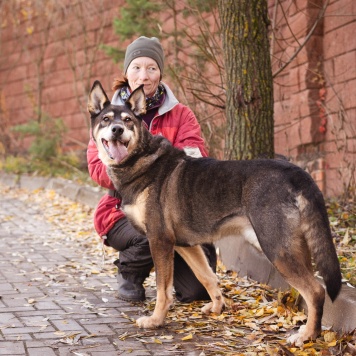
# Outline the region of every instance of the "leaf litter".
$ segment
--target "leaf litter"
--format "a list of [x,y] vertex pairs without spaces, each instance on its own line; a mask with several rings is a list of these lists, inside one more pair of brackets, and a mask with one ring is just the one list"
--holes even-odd
[[[161,329],[128,331],[118,336],[119,341],[136,340],[144,344],[154,344],[175,355],[183,354],[187,343],[194,346],[200,356],[209,355],[247,355],[251,356],[270,355],[324,355],[356,355],[356,331],[342,334],[329,330],[323,330],[322,335],[314,342],[307,342],[300,348],[287,345],[286,339],[290,333],[297,330],[301,324],[305,322],[306,316],[303,311],[298,310],[298,293],[292,289],[284,293],[249,279],[240,277],[234,271],[228,271],[219,261],[217,274],[227,305],[222,314],[206,316],[200,312],[204,302],[195,302],[187,304],[175,302],[168,314],[165,327]],[[40,189],[32,192],[24,189],[11,189],[0,185],[0,193],[30,203],[32,207],[37,207],[44,219],[55,227],[57,245],[53,248],[59,250],[63,244],[83,253],[82,261],[73,260],[62,265],[55,271],[45,268],[41,271],[53,285],[60,283],[64,276],[70,274],[79,274],[84,282],[91,275],[116,277],[116,268],[113,262],[117,257],[117,253],[112,249],[103,246],[93,228],[93,209],[64,197],[51,190]],[[356,230],[355,226],[356,216],[356,204],[351,202],[344,204],[332,200],[328,205],[328,212],[345,280],[355,285]],[[103,317],[111,315],[105,313],[106,308],[97,308],[86,299],[77,299],[80,294],[68,293],[73,298],[73,302]],[[96,335],[83,336],[78,333],[64,333],[58,342],[75,345],[84,337],[95,337]],[[154,310],[155,297],[146,299],[137,309],[144,308],[143,313],[149,314]],[[109,303],[108,294],[116,293],[110,285],[101,286],[102,300],[103,304]],[[155,275],[153,271],[145,282],[145,288],[155,291]],[[133,325],[136,319],[122,312],[120,317],[128,320]],[[14,252],[13,256],[22,261],[27,257]],[[84,289],[93,289],[97,288],[84,283]],[[35,299],[28,299],[29,304],[37,303]],[[9,215],[3,218],[8,221],[14,218]],[[33,280],[42,280],[37,275]]]

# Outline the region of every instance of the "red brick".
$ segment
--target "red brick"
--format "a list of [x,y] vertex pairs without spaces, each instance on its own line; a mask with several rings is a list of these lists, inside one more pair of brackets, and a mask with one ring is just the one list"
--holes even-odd
[[327,8],[324,19],[324,29],[325,35],[332,31],[345,25],[345,23],[354,21],[354,17],[349,14],[355,14],[356,10],[355,1],[343,0],[339,0],[329,4]]
[[326,60],[323,61],[324,75],[326,79],[326,81],[329,81],[331,77],[332,78],[334,77],[335,73],[334,63],[333,58],[332,59]]
[[293,94],[288,102],[289,106],[289,117],[290,121],[293,121],[300,118],[301,116],[300,112],[300,108],[301,104],[300,97],[299,93],[297,94]]
[[[89,129],[89,114],[85,116],[85,113],[73,113],[75,114],[67,115],[62,115],[62,118],[66,124],[66,125],[71,131],[73,130],[80,131],[84,128],[86,132],[87,133]],[[73,135],[74,138],[75,136],[78,140],[79,138],[75,135],[76,136]]]
[[301,11],[305,11],[307,6],[307,2],[302,0],[298,0],[290,3],[286,2],[284,2],[285,4],[284,6],[290,9],[290,13],[296,13]]
[[355,79],[356,77],[356,49],[354,50],[336,57],[334,57],[334,65],[335,71],[333,80],[335,84],[336,83],[344,82],[351,79]]
[[355,34],[356,32],[356,22],[355,20],[351,23],[350,23],[343,27],[345,39],[344,44],[344,51],[347,50],[355,50],[356,48]]
[[292,155],[293,155],[293,148],[292,144],[294,144],[294,141],[289,140],[288,130],[288,126],[281,126],[275,129],[275,138],[274,136],[275,144],[275,152],[279,154],[282,154],[288,157]]
[[284,100],[289,97],[286,95],[285,88],[289,83],[290,81],[290,77],[288,72],[281,72],[276,78],[274,81],[274,97],[275,101],[279,101]]
[[276,128],[285,124],[285,123],[289,123],[290,121],[289,115],[286,113],[289,111],[289,107],[290,106],[286,107],[286,103],[283,101],[282,103],[281,101],[277,102],[275,100],[274,107],[274,112],[275,128]]
[[112,85],[113,79],[122,75],[117,65],[116,65],[112,62],[107,62],[107,61],[101,63],[95,67],[94,71],[95,71],[96,78],[98,78],[102,83],[105,87],[105,91],[109,91]]
[[356,47],[356,42],[354,36],[356,32],[356,21],[348,24],[335,30],[324,36],[324,58],[329,59],[335,56],[354,50]]
[[325,179],[325,172],[322,170],[316,170],[318,171],[313,171],[312,170],[311,175],[315,182],[320,183],[324,183]]
[[311,117],[301,119],[292,121],[289,131],[288,129],[290,141],[293,142],[291,146],[296,146],[308,144],[313,142],[313,140],[311,134]]
[[[337,94],[338,98],[339,99],[335,101],[335,110],[340,110],[340,108],[346,109],[355,108],[356,106],[355,95],[351,94],[354,93],[356,86],[356,79],[353,79],[346,82],[339,84],[337,84],[333,85],[333,89]],[[330,91],[330,95],[332,95],[332,91]],[[328,103],[329,105],[329,100]]]
[[[345,160],[346,160],[351,163],[355,166],[356,164],[355,156],[354,156],[356,153],[356,136],[355,136],[351,138],[349,137],[347,140],[346,145],[346,149]],[[356,171],[355,172],[356,174]]]
[[291,110],[291,119],[295,119],[309,117],[313,115],[314,115],[317,110],[317,109],[314,102],[310,99],[310,90],[305,90],[303,91],[295,94],[291,96],[290,104]]
[[356,108],[347,110],[344,112],[340,107],[340,111],[332,112],[328,113],[327,118],[327,126],[326,139],[331,141],[335,140],[343,144],[346,138],[351,139],[356,136],[355,118],[356,116]]
[[[349,184],[351,179],[350,172],[349,168],[340,166],[336,167],[338,168],[333,168],[326,170],[326,176],[327,184],[326,195],[331,197],[340,195],[344,193],[347,188]],[[356,175],[354,172],[353,181],[356,179]]]

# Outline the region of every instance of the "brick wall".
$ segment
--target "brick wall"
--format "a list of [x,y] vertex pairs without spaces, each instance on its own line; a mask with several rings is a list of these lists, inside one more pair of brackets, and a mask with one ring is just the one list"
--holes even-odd
[[[99,78],[111,96],[110,88],[113,78],[121,74],[119,65],[115,64],[101,49],[100,44],[120,46],[112,28],[113,18],[117,16],[120,3],[107,0],[63,1],[48,0],[31,2],[23,1],[9,1],[2,5],[0,36],[0,152],[16,152],[27,147],[28,141],[20,142],[9,129],[12,125],[23,123],[38,115],[38,107],[52,117],[61,117],[70,131],[64,149],[85,150],[89,128],[88,115],[86,109],[87,94],[93,81]],[[309,170],[326,195],[339,195],[350,182],[355,182],[356,132],[356,43],[354,36],[356,29],[356,2],[352,0],[330,0],[324,16],[320,20],[308,42],[289,65],[275,77],[274,93],[275,97],[275,152],[289,156],[296,162]],[[269,0],[269,9],[275,36],[271,39],[273,69],[275,73],[291,58],[306,38],[326,0],[305,1]],[[162,26],[170,26],[166,19]],[[284,15],[288,15],[288,27]],[[123,49],[128,43],[122,43]]]
[[84,150],[89,136],[89,119],[86,108],[88,91],[94,79],[100,79],[109,93],[113,79],[119,72],[119,66],[101,50],[101,43],[119,46],[112,27],[113,18],[118,15],[119,2],[106,0],[76,1],[55,1],[49,0],[29,3],[25,1],[7,2],[7,6],[3,5],[2,14],[6,13],[6,18],[2,18],[0,49],[0,111],[2,126],[0,133],[1,142],[8,141],[7,152],[16,152],[26,149],[27,143],[19,140],[7,129],[11,126],[24,123],[37,117],[39,106],[46,115],[56,118],[61,117],[68,128],[68,137],[64,143],[65,149]]
[[[295,161],[310,171],[322,190],[329,196],[340,195],[350,183],[355,185],[356,144],[356,43],[354,36],[356,29],[356,2],[351,0],[331,0],[323,16],[318,23],[314,32],[307,43],[291,63],[279,74],[275,77],[275,143],[276,151],[291,157]],[[308,30],[313,26],[325,2],[321,0],[311,2],[302,0],[292,1],[270,2],[270,17],[274,20],[277,40],[273,47],[273,71],[276,72],[295,52],[308,36]],[[285,24],[284,13],[288,15],[289,27]]]

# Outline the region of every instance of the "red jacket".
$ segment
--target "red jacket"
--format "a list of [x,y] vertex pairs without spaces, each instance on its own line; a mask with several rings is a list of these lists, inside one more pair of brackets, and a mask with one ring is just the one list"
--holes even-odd
[[[165,101],[152,121],[149,130],[153,135],[162,135],[168,139],[176,148],[184,149],[190,156],[207,156],[207,152],[204,145],[199,124],[193,112],[187,107],[179,103],[167,86],[164,84],[167,93]],[[94,225],[96,230],[100,236],[105,236],[115,223],[125,215],[120,207],[120,200],[105,194],[101,199],[95,212],[94,219]],[[115,189],[107,174],[106,168],[98,157],[98,151],[94,140],[91,138],[88,145],[87,156],[89,174],[91,178],[101,186],[108,189]],[[117,105],[122,103],[116,92],[111,103]]]

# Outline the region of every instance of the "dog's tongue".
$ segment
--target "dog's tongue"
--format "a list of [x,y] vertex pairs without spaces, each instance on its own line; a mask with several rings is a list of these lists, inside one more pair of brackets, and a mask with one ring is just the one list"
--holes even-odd
[[108,143],[108,147],[111,158],[118,164],[125,158],[128,154],[127,148],[123,144],[118,141],[114,142],[113,143],[112,141]]

